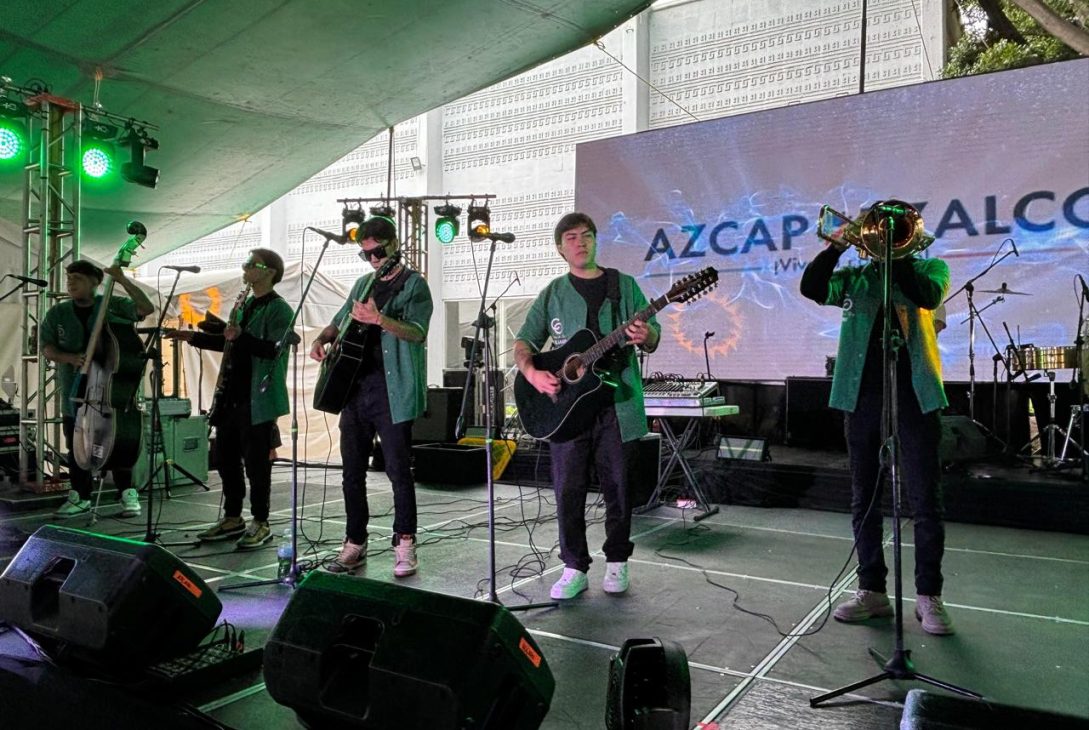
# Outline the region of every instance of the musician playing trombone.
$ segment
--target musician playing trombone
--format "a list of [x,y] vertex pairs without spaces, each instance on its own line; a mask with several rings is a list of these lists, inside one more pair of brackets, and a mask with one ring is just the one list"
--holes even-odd
[[[67,457],[71,487],[66,501],[54,513],[55,517],[64,519],[88,512],[91,506],[92,474],[78,465],[72,451],[76,419],[76,409],[72,399],[72,385],[78,371],[84,364],[85,353],[95,321],[95,308],[103,296],[95,293],[107,273],[131,298],[113,296],[110,300],[108,315],[111,321],[134,323],[154,312],[154,305],[118,265],[103,270],[88,260],[80,259],[66,266],[66,288],[69,299],[52,306],[44,317],[39,336],[42,355],[57,366],[57,385],[62,397],[62,427],[68,451]],[[123,518],[139,516],[141,508],[136,489],[132,488],[130,467],[112,469]]]
[[[235,538],[238,549],[256,549],[273,538],[269,524],[271,480],[271,450],[279,444],[277,418],[290,412],[286,383],[288,348],[278,354],[275,349],[292,319],[293,309],[273,288],[284,277],[283,259],[271,249],[252,249],[243,265],[243,287],[249,286],[252,292],[244,299],[236,321],[229,322],[221,334],[180,330],[165,334],[167,338],[184,340],[195,347],[223,352],[226,343],[231,342],[228,362],[221,362],[221,368],[229,368],[214,403],[211,420],[216,429],[217,468],[223,487],[223,515],[215,524],[197,535],[201,541],[219,541]],[[246,487],[243,475],[243,466],[249,482],[251,520],[247,523],[242,516]]]
[[[628,559],[634,550],[630,537],[632,508],[627,467],[631,460],[630,445],[647,432],[641,379],[634,348],[625,346],[612,359],[619,387],[604,386],[587,398],[598,398],[591,427],[569,439],[550,441],[552,482],[556,493],[560,541],[560,557],[566,569],[550,590],[552,599],[573,599],[588,588],[587,573],[592,562],[586,541],[585,508],[591,459],[595,464],[606,506],[604,555],[606,563],[602,586],[606,593],[621,594],[629,589]],[[648,304],[634,277],[597,265],[596,227],[592,219],[583,213],[570,213],[562,217],[553,231],[557,251],[569,266],[569,272],[549,282],[533,303],[514,343],[514,360],[525,379],[541,393],[556,394],[561,386],[556,374],[534,367],[532,356],[541,350],[550,338],[557,347],[584,327],[599,337],[614,330]],[[658,345],[661,328],[653,317],[647,322],[636,320],[626,328],[627,343],[652,353]]]
[[[894,614],[886,589],[887,570],[882,541],[881,491],[887,469],[881,466],[883,391],[883,304],[882,265],[873,259],[861,266],[836,267],[849,242],[832,242],[805,267],[800,286],[802,295],[820,304],[842,308],[840,336],[829,406],[845,412],[845,428],[852,482],[852,525],[858,553],[858,588],[854,596],[837,606],[832,615],[839,621],[851,623]],[[895,251],[891,267],[893,314],[891,320],[894,340],[901,342],[896,364],[899,458],[903,486],[914,520],[916,615],[925,632],[938,635],[953,634],[953,627],[942,600],[943,578],[941,568],[945,538],[940,483],[940,409],[947,405],[932,313],[943,301],[950,277],[948,265],[939,258],[921,258],[908,248]],[[912,221],[896,221],[894,230],[911,230]],[[922,220],[917,221],[918,233],[910,239],[922,241]]]

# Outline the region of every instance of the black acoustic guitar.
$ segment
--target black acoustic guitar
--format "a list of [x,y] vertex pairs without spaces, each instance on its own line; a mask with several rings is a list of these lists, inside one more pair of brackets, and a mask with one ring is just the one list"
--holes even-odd
[[[349,318],[349,325],[343,328],[322,362],[314,396],[314,408],[338,415],[344,408],[367,349],[367,330],[370,326]],[[366,284],[357,300],[364,303],[369,297],[375,283],[389,274],[400,263],[400,252],[389,257]]]
[[688,302],[713,288],[719,278],[715,268],[709,267],[680,279],[663,295],[651,301],[649,305],[599,341],[589,329],[578,330],[562,347],[535,355],[532,360],[535,367],[552,373],[560,379],[560,390],[555,396],[540,393],[520,372],[515,377],[514,394],[520,420],[526,433],[535,438],[562,440],[585,429],[593,418],[597,399],[589,397],[605,385],[615,386],[615,380],[600,365],[601,358],[626,341],[625,329],[636,320],[646,321],[668,304]]

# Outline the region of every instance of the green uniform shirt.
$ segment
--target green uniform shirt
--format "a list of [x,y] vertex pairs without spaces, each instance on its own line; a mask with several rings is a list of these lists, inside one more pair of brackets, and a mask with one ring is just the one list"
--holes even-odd
[[[850,412],[855,410],[871,333],[882,303],[883,285],[879,268],[871,263],[864,266],[847,267],[836,270],[829,281],[826,304],[843,308],[840,337],[829,405],[834,408]],[[948,406],[942,382],[941,365],[933,323],[933,311],[918,307],[894,285],[891,299],[906,343],[906,351],[911,363],[912,384],[922,411],[927,413]],[[913,268],[927,299],[941,302],[948,287],[950,277],[948,265],[939,258],[913,259]]]
[[[397,423],[417,419],[426,410],[426,351],[424,341],[410,341],[401,339],[386,331],[381,331],[381,344],[392,422]],[[410,271],[401,289],[393,295],[380,312],[387,317],[411,324],[420,330],[422,337],[426,338],[434,307],[427,281],[417,271]],[[351,321],[350,312],[363,289],[374,276],[372,271],[356,280],[346,301],[333,320],[339,331],[343,331]]]
[[[60,302],[48,310],[39,329],[40,350],[49,344],[65,353],[84,353],[89,335],[89,328],[93,327],[98,307],[102,299],[102,295],[96,295],[86,329],[76,311],[75,301],[69,300]],[[57,386],[62,397],[62,415],[68,417],[75,417],[75,409],[72,400],[72,387],[78,369],[67,363],[54,363],[57,373]],[[132,324],[140,319],[135,302],[125,297],[111,296],[107,317],[111,323]]]
[[[549,283],[533,303],[516,337],[540,352],[551,337],[554,348],[563,346],[574,333],[585,328],[587,316],[586,303],[565,274]],[[647,431],[642,382],[634,347],[626,347],[619,386],[613,389],[613,399],[623,441],[628,442],[643,437]],[[602,304],[598,318],[600,332],[607,335],[649,304],[633,276],[619,273],[619,313],[614,313],[614,303],[608,296]],[[653,316],[647,323],[660,335],[661,328]]]

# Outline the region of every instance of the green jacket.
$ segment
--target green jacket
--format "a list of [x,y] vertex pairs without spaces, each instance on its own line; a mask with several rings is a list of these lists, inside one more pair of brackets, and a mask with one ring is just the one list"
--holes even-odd
[[[563,346],[569,337],[586,326],[586,302],[570,282],[569,275],[564,274],[550,282],[534,301],[516,337],[540,352],[551,337],[554,348]],[[620,374],[620,385],[613,390],[613,398],[623,441],[628,442],[642,437],[647,431],[642,382],[634,347],[627,347],[625,361]],[[619,313],[614,315],[614,304],[607,296],[599,312],[599,328],[603,335],[607,335],[636,313],[647,307],[648,302],[634,278],[620,272],[619,279]],[[653,316],[647,323],[660,335],[661,327]]]
[[[392,422],[397,423],[417,419],[426,410],[426,350],[424,341],[414,342],[398,338],[386,331],[381,332],[381,343]],[[410,270],[402,288],[388,301],[380,312],[385,316],[415,325],[426,339],[434,306],[428,284],[421,274]],[[363,289],[374,276],[373,271],[358,278],[345,302],[332,321],[341,332],[348,326],[353,302],[357,300]]]
[[[833,273],[828,286],[827,305],[841,307],[843,311],[837,357],[829,406],[852,413],[856,407],[870,335],[882,303],[882,282],[878,266],[872,262],[866,265],[841,268]],[[910,359],[913,387],[923,412],[927,413],[948,406],[942,382],[941,363],[933,323],[933,312],[912,302],[894,285],[891,299],[906,341],[907,353]],[[911,262],[922,294],[936,305],[941,303],[949,284],[950,275],[948,265],[938,258],[915,259]]]
[[[280,341],[291,320],[293,309],[279,294],[274,293],[268,302],[251,313],[245,323],[242,335],[232,347],[232,357],[248,353],[251,361],[251,424],[255,425],[274,420],[290,411],[286,380],[289,348],[285,347],[278,357],[273,357],[275,345]],[[225,341],[222,335],[213,335],[198,333],[191,343],[198,348],[222,351]],[[244,304],[243,312],[255,298],[251,295]],[[267,381],[268,385],[265,392],[261,392],[261,383]]]
[[[76,305],[71,299],[57,304],[48,310],[39,329],[39,338],[40,346],[51,345],[66,353],[84,353],[89,333],[75,311]],[[66,363],[54,363],[57,373],[57,386],[62,397],[62,416],[75,417],[75,410],[72,400],[72,387],[77,371],[75,367]],[[112,296],[109,304],[108,317],[110,322],[132,324],[140,319],[134,301],[124,297]],[[95,295],[95,302],[88,320],[88,327],[92,327],[95,320],[97,309],[102,299],[102,295]]]

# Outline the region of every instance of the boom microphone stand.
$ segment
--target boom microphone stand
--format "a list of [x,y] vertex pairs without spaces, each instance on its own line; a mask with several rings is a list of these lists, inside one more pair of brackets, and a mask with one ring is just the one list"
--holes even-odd
[[[495,501],[492,448],[494,433],[494,385],[492,381],[491,343],[484,343],[485,445],[486,477],[488,512],[489,601],[494,604],[503,605],[496,591],[495,520]],[[480,306],[475,323],[475,330],[468,361],[470,372],[476,359],[482,336],[486,339],[494,321],[487,314],[487,295],[497,240],[514,241],[513,234],[486,233],[472,235],[477,240],[490,239],[489,257],[481,295]],[[469,398],[469,390],[471,379],[467,374],[460,411],[455,430],[455,438],[460,438],[464,433],[464,427]],[[505,606],[510,612],[558,606],[557,601],[544,602]]]
[[887,454],[889,482],[892,486],[895,607],[895,648],[892,656],[887,659],[871,647],[868,652],[884,668],[880,673],[810,699],[810,706],[815,707],[831,699],[885,680],[915,680],[975,699],[982,699],[982,695],[927,675],[916,672],[910,651],[904,648],[903,626],[901,500],[899,465],[897,355],[903,340],[898,336],[894,339],[892,328],[892,259],[894,235],[894,215],[890,212],[885,215],[886,239],[881,270],[883,282],[883,353],[882,452]]
[[[287,327],[276,346],[275,357],[279,357],[286,347],[290,346],[292,354],[291,463],[291,541],[292,547],[289,571],[281,578],[253,581],[219,587],[220,591],[267,585],[284,585],[294,590],[301,578],[298,566],[298,443],[299,383],[298,346],[300,339],[294,332],[294,326],[305,302],[321,261],[325,254],[331,241],[336,240],[340,243],[345,243],[339,236],[311,228],[326,238]],[[259,388],[262,393],[266,391],[270,384],[271,373],[263,378]]]

